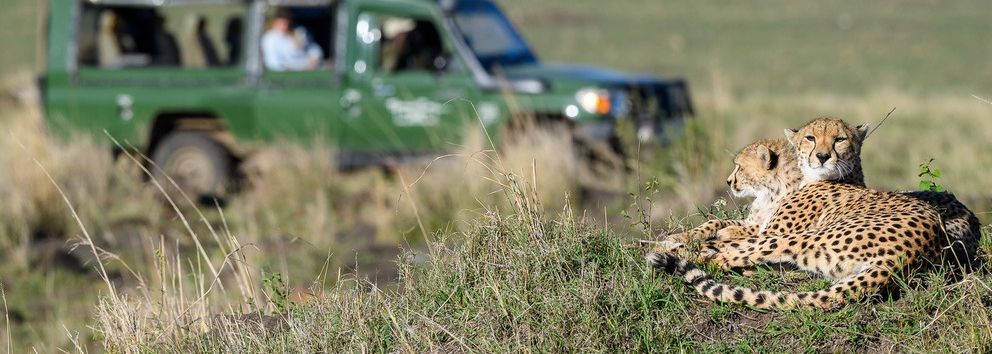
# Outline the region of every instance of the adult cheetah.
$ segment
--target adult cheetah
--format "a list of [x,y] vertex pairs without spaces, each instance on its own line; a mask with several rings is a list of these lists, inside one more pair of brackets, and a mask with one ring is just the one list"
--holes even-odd
[[[710,220],[699,226],[682,233],[669,236],[657,249],[662,250],[674,250],[687,244],[694,246],[680,252],[699,252],[703,241],[716,238],[726,239],[728,234],[762,234],[777,209],[787,196],[799,189],[804,182],[804,177],[797,162],[793,146],[784,139],[762,139],[743,148],[734,158],[735,167],[727,181],[733,195],[738,198],[753,197],[748,216],[745,220]],[[981,235],[980,222],[975,214],[964,205],[950,192],[906,191],[900,193],[923,201],[933,206],[940,214],[944,229],[949,239],[949,247],[944,248],[942,260],[954,270],[971,271],[982,263],[978,248]],[[844,182],[864,186],[860,164],[856,162]],[[731,227],[749,227],[744,230],[719,231]]]
[[914,268],[933,258],[942,243],[946,243],[939,213],[927,203],[905,195],[875,191],[847,181],[860,174],[859,165],[860,148],[867,131],[867,126],[852,128],[839,119],[820,118],[797,130],[787,130],[786,134],[795,148],[798,165],[803,174],[802,188],[786,197],[762,232],[754,232],[753,226],[723,228],[717,240],[707,241],[707,248],[714,251],[701,259],[725,268],[744,267],[765,263],[790,264],[802,270],[819,274],[834,280],[831,286],[821,291],[800,293],[760,291],[716,283],[694,265],[668,252],[652,252],[647,257],[650,263],[667,272],[683,276],[697,291],[713,300],[746,304],[761,308],[815,307],[831,309],[874,292],[888,283],[894,274]]

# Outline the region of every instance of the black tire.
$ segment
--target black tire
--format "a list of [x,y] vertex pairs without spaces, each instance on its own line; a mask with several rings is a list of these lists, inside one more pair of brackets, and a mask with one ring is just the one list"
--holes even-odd
[[154,149],[152,160],[156,166],[152,169],[154,178],[165,188],[167,195],[174,197],[178,195],[176,185],[191,198],[195,200],[203,200],[207,198],[219,198],[224,196],[231,181],[232,174],[233,160],[229,151],[212,137],[209,132],[201,131],[178,131],[170,133],[164,137]]

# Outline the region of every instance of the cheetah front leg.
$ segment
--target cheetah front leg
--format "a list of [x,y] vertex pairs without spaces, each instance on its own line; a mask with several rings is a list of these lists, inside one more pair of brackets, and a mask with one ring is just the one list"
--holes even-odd
[[740,253],[739,245],[747,242],[749,238],[757,239],[758,226],[754,225],[744,225],[740,222],[735,225],[729,225],[714,232],[713,236],[706,239],[693,242],[686,243],[686,247],[682,247],[677,249],[670,249],[686,259],[694,259],[701,262],[710,263],[708,260],[713,259],[719,259],[720,254]]
[[684,232],[668,236],[667,239],[676,242],[685,243],[694,241],[707,240],[718,236],[719,231],[726,228],[736,226],[744,226],[744,220],[708,220],[699,226]]
[[735,225],[730,225],[721,229],[716,231],[715,240],[726,241],[745,240],[752,237],[759,237],[760,225],[745,225],[742,223]]
[[677,250],[676,253],[687,259],[691,259],[699,263],[706,263],[714,265],[722,269],[727,270],[738,268],[749,268],[759,264],[778,263],[795,263],[795,251],[789,252],[784,252],[787,244],[776,235],[755,235],[759,226],[736,226],[720,230],[716,239],[701,242],[699,250]]
[[661,240],[657,246],[652,249],[656,252],[668,252],[683,248],[688,245],[693,249],[697,249],[701,241],[719,238],[718,232],[729,227],[740,227],[744,226],[744,220],[709,220],[696,227],[686,231],[668,236]]

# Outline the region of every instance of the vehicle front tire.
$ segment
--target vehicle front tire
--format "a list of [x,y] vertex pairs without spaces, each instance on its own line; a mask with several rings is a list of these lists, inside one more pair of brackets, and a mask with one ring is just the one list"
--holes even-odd
[[153,168],[153,176],[163,187],[169,197],[176,197],[180,190],[194,200],[203,200],[207,198],[219,198],[224,196],[231,181],[233,166],[233,159],[229,151],[206,131],[178,131],[167,134],[155,148],[152,156],[152,160],[157,168]]

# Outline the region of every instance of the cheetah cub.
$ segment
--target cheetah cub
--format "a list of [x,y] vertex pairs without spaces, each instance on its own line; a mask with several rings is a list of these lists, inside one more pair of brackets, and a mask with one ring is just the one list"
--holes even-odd
[[863,181],[860,169],[860,148],[867,130],[865,126],[852,128],[839,119],[819,118],[797,130],[789,130],[785,133],[794,147],[798,167],[802,172],[801,188],[785,197],[762,231],[752,226],[726,228],[720,231],[724,235],[706,242],[710,252],[695,260],[709,262],[725,268],[745,267],[769,263],[786,264],[833,279],[832,285],[826,289],[813,292],[783,292],[761,291],[717,283],[692,264],[669,252],[651,252],[646,259],[656,267],[669,273],[681,276],[703,295],[717,301],[746,304],[760,308],[814,307],[832,309],[875,292],[890,281],[892,275],[915,268],[931,260],[946,241],[939,213],[927,203],[905,195],[871,190],[851,181]]
[[689,243],[698,246],[698,242],[718,237],[718,231],[731,227],[757,227],[756,233],[763,232],[768,222],[773,216],[782,200],[790,193],[798,189],[803,177],[798,171],[795,155],[790,144],[783,139],[762,139],[743,148],[734,158],[734,169],[726,181],[733,196],[737,198],[753,198],[748,210],[748,216],[742,220],[708,220],[701,225],[681,233],[671,235],[659,243],[658,250],[673,250]]

